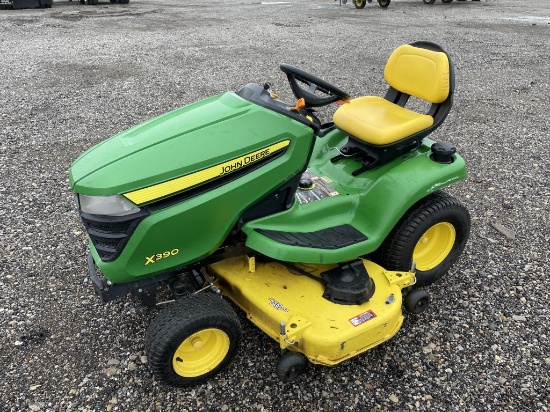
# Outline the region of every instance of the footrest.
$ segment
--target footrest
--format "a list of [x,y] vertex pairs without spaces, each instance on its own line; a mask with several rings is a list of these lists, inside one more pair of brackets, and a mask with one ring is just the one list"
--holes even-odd
[[338,249],[367,240],[366,236],[351,225],[346,224],[312,232],[289,232],[259,229],[255,229],[255,231],[279,243],[287,245],[311,248],[324,249]]

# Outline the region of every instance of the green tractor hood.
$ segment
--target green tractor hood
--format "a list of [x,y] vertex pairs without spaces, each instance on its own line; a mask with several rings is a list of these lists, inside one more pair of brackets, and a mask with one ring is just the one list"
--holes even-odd
[[152,119],[119,134],[93,147],[81,155],[73,164],[70,171],[70,187],[76,193],[92,196],[106,196],[131,192],[217,165],[264,148],[270,144],[288,138],[289,132],[298,127],[305,127],[286,117],[268,110],[239,97],[234,93],[228,92],[173,111]]

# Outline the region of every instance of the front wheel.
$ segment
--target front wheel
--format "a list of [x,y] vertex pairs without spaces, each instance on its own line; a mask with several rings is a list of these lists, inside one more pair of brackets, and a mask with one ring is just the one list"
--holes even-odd
[[450,3],[454,0],[442,0],[442,3]]
[[378,3],[381,8],[387,8],[390,4],[391,0],[378,0]]
[[355,8],[359,9],[363,9],[365,6],[367,1],[365,0],[354,0],[354,2]]
[[431,4],[435,3],[435,0],[423,0],[424,4]]
[[416,203],[404,216],[373,255],[374,260],[382,266],[390,270],[407,270],[411,268],[413,260],[416,264],[416,286],[423,286],[430,285],[444,275],[461,254],[466,244],[470,231],[470,216],[468,210],[455,198],[450,195],[440,191],[432,194]]
[[161,312],[151,323],[147,332],[146,349],[148,360],[154,375],[163,382],[175,386],[187,386],[197,384],[214,376],[231,362],[236,354],[242,335],[240,323],[236,314],[229,304],[220,297],[211,293],[202,293],[185,298],[178,301]]

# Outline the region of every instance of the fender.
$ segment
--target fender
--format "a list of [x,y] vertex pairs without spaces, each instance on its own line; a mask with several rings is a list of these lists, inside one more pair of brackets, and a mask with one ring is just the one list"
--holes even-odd
[[[467,177],[464,159],[458,154],[453,154],[453,162],[449,164],[437,163],[430,158],[432,140],[425,138],[420,148],[379,167],[355,177],[350,173],[361,165],[352,158],[335,163],[330,162],[331,152],[336,155],[335,149],[345,139],[340,131],[335,131],[317,141],[308,170],[329,183],[337,194],[311,203],[300,204],[297,200],[292,208],[286,211],[247,223],[243,228],[248,237],[246,243],[248,247],[273,258],[285,261],[311,263],[337,263],[370,253],[377,249],[391,230],[411,206],[426,196]],[[309,246],[296,242],[292,244],[281,243],[280,239],[286,236],[301,238],[325,236],[331,228],[348,228],[358,235],[348,244],[341,247],[328,249],[316,246],[314,242]],[[264,234],[275,233],[270,237]]]

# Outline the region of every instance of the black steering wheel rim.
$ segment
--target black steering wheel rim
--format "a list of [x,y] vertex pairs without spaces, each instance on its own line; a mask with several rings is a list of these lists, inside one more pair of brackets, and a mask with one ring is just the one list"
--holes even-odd
[[[304,98],[307,107],[320,107],[342,100],[346,101],[350,99],[349,94],[328,82],[300,69],[288,64],[282,63],[279,68],[286,74],[293,93],[297,99]],[[299,81],[307,85],[310,89],[306,90],[298,85],[298,81]],[[329,96],[321,97],[314,93],[319,90]]]

